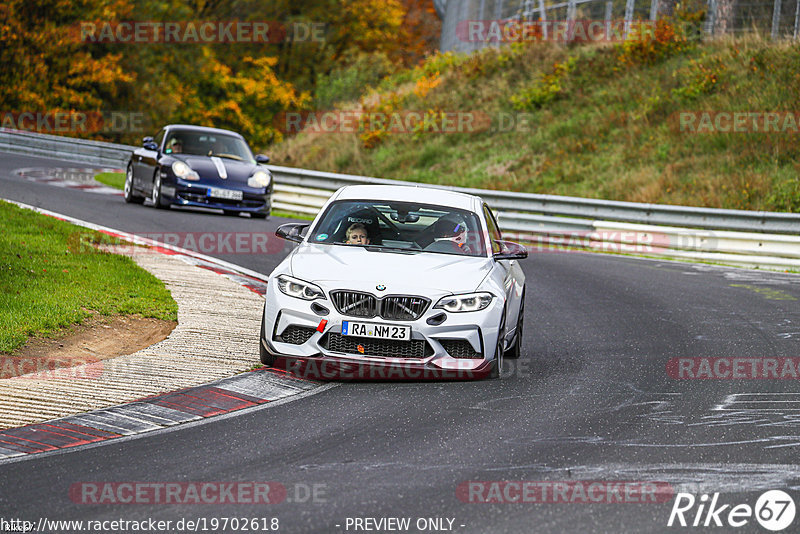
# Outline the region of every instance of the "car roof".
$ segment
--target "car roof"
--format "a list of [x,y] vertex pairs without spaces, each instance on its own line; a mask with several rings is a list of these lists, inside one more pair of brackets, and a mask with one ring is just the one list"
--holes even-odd
[[351,185],[339,189],[334,196],[333,200],[387,200],[409,202],[433,205],[439,205],[473,211],[479,210],[483,200],[476,196],[440,188],[412,185]]
[[176,124],[171,124],[163,127],[168,130],[178,129],[183,130],[188,130],[206,133],[224,134],[233,136],[244,139],[242,135],[232,131],[228,130],[194,125]]

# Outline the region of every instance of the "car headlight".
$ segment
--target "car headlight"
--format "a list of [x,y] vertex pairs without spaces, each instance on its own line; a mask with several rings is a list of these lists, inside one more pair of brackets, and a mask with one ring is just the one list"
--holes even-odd
[[314,300],[318,298],[325,299],[323,291],[317,286],[308,282],[286,275],[281,275],[277,277],[277,284],[280,291],[289,296],[306,300]]
[[271,179],[270,175],[266,171],[259,170],[254,173],[248,180],[248,186],[255,188],[265,188],[269,186]]
[[435,308],[443,309],[449,312],[464,312],[479,311],[488,307],[494,297],[491,293],[485,292],[474,293],[444,297],[435,305]]
[[199,180],[199,175],[193,170],[185,163],[181,161],[175,161],[172,165],[172,170],[175,176],[184,180],[195,181]]

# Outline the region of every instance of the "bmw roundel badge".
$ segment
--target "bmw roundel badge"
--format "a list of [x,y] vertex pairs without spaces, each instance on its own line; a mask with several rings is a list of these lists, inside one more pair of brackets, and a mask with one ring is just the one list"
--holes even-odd
[[382,284],[380,284],[376,286],[376,289],[379,291],[384,291],[386,288],[386,286]]

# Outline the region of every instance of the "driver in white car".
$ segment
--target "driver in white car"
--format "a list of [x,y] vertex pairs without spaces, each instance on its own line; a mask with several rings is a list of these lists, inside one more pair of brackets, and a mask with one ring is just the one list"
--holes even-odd
[[443,252],[453,252],[461,254],[466,254],[470,252],[470,247],[466,244],[468,237],[467,226],[461,221],[452,217],[445,216],[436,222],[434,229],[437,236],[432,244],[427,247],[425,250]]

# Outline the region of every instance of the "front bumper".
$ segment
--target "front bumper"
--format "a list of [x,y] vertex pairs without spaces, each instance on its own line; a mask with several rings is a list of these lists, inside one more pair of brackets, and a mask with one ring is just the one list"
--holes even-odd
[[[239,200],[220,199],[208,196],[209,186],[180,180],[176,180],[175,183],[165,184],[162,188],[163,197],[174,205],[198,207],[250,213],[260,213],[269,214],[271,209],[271,188],[268,188],[266,193],[255,193],[251,191],[243,190],[243,198]],[[236,188],[230,188],[240,190]]]
[[[436,298],[421,317],[413,321],[390,321],[378,317],[370,319],[345,316],[339,313],[329,299],[310,302],[288,296],[279,291],[276,284],[268,284],[264,313],[266,325],[259,338],[264,349],[277,358],[278,366],[306,378],[354,380],[360,379],[379,380],[462,379],[484,378],[493,368],[500,320],[504,304],[501,298],[495,297],[489,307],[478,312],[449,313],[433,308]],[[392,341],[341,335],[343,320],[411,326],[411,341]],[[446,319],[440,324],[429,324],[428,320],[443,315]],[[313,310],[320,305],[328,309],[327,316]]]

